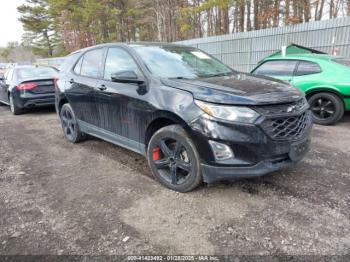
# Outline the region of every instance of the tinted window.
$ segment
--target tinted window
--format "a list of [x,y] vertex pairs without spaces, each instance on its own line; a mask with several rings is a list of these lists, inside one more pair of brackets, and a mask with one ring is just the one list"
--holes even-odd
[[270,61],[266,62],[256,69],[253,73],[258,75],[279,76],[292,76],[294,72],[295,67],[297,63],[297,61],[291,60],[277,60],[275,61]]
[[135,49],[152,73],[153,73],[161,77],[172,78],[182,77],[187,78],[191,78],[210,77],[218,75],[227,75],[233,73],[231,69],[219,61],[199,50],[191,47],[166,45],[164,46],[134,46]]
[[47,67],[23,67],[25,68],[20,68],[16,69],[16,74],[17,78],[21,79],[36,78],[52,78],[56,76],[58,72],[55,69]]
[[76,74],[81,74],[81,70],[83,59],[83,57],[81,57],[78,62],[75,66],[74,71]]
[[104,78],[110,80],[113,73],[116,73],[122,71],[133,71],[138,74],[138,67],[137,65],[131,56],[127,52],[120,48],[109,48],[107,56],[105,66]]
[[333,61],[337,63],[345,66],[350,67],[350,59],[342,58],[336,58],[338,59],[333,59]]
[[103,57],[103,49],[94,49],[96,50],[89,51],[85,53],[82,63],[81,71],[81,75],[96,78],[100,77],[99,76],[99,69],[101,68]]
[[81,53],[77,52],[79,53],[74,53],[69,55],[66,57],[65,57],[64,61],[60,67],[59,68],[61,72],[64,72],[69,70],[70,68],[71,70],[72,65],[76,60]]
[[298,76],[308,75],[313,74],[320,73],[321,71],[321,69],[318,64],[312,62],[302,61],[301,61],[298,66],[298,67],[297,71],[295,75]]

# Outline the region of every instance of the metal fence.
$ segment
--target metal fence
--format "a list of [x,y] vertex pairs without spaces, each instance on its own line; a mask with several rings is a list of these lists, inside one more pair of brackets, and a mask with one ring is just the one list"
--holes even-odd
[[249,71],[262,59],[278,50],[283,46],[293,43],[322,51],[327,53],[331,53],[335,50],[338,55],[350,57],[350,17],[344,17],[331,20],[313,22],[288,26],[241,33],[232,34],[180,41],[178,43],[199,48],[216,57],[228,65],[240,71]]

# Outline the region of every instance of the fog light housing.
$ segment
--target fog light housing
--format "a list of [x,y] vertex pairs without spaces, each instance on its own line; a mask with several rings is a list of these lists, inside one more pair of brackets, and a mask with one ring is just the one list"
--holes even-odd
[[214,156],[217,161],[223,161],[234,157],[234,153],[233,152],[229,146],[224,144],[209,140],[209,143],[212,149]]

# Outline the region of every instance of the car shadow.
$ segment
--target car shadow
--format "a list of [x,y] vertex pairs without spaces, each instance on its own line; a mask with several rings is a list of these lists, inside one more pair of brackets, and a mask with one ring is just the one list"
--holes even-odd
[[[281,181],[281,176],[286,175],[292,180],[297,180],[298,174],[293,172],[293,168],[289,168],[274,172],[260,177],[246,178],[242,178],[216,182],[211,184],[204,183],[192,192],[210,191],[225,190],[231,190],[234,188],[238,188],[242,191],[251,194],[259,194],[263,188],[268,188],[287,187],[284,183],[283,178]],[[130,169],[136,171],[139,175],[145,176],[154,180],[154,183],[158,183],[153,177],[145,157],[129,150],[94,137],[89,136],[89,139],[83,143],[84,146],[91,149],[96,153],[99,153],[113,160],[118,159],[118,162]]]
[[[236,179],[227,181],[221,181],[210,184],[203,183],[201,186],[194,190],[193,192],[207,190],[211,191],[222,190],[232,190],[232,188],[238,188],[244,192],[251,194],[259,194],[269,189],[287,194],[286,192],[292,192],[291,195],[298,195],[295,191],[294,185],[291,187],[292,181],[301,181],[301,173],[305,179],[311,175],[303,174],[306,172],[299,172],[304,168],[298,166],[304,164],[300,163],[294,168],[289,168],[271,173],[261,177]],[[129,150],[116,145],[111,144],[100,139],[99,138],[90,137],[85,145],[95,151],[95,153],[100,153],[112,159],[117,159],[120,163],[142,175],[154,179],[152,175],[146,159],[142,156]],[[339,124],[348,123],[350,122],[350,112],[347,112]],[[47,112],[53,112],[53,110],[47,109]],[[42,113],[42,111],[37,111],[38,113]],[[153,183],[157,183],[155,179]]]
[[350,122],[350,111],[349,111],[345,112],[345,113],[343,117],[339,122]]
[[31,115],[40,114],[44,114],[55,113],[56,111],[55,112],[55,107],[53,106],[50,106],[46,107],[36,107],[28,109],[26,109],[26,114],[33,114]]

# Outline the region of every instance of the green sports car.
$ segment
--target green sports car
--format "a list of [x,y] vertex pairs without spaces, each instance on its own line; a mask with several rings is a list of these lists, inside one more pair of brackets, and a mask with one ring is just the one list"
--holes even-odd
[[343,117],[345,111],[350,111],[350,59],[341,57],[337,57],[329,55],[313,54],[293,54],[295,55],[277,56],[269,57],[260,62],[258,66],[251,72],[254,74],[268,76],[289,82],[304,92],[312,110],[315,124],[330,125],[335,123]]

